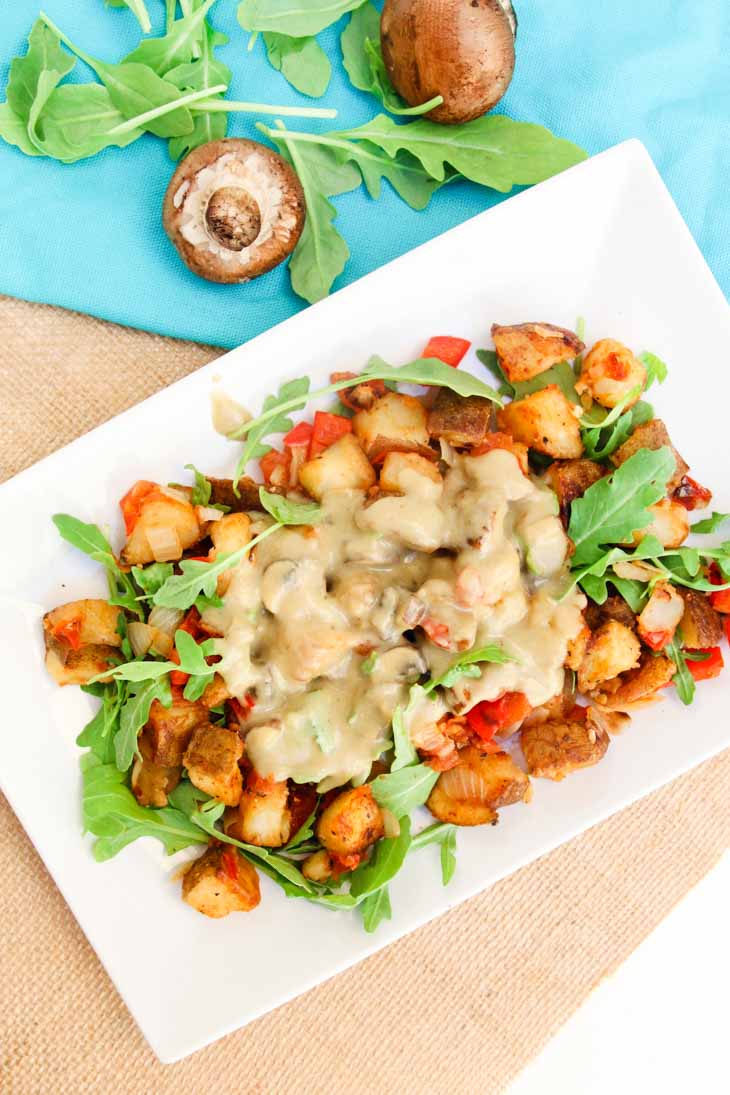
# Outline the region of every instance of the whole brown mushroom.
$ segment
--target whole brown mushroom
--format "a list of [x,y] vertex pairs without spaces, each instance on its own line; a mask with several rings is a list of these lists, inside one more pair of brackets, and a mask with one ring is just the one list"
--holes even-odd
[[448,124],[467,122],[483,114],[497,103],[505,93],[512,77],[515,60],[514,42],[516,21],[510,0],[386,0],[381,17],[381,44],[384,61],[394,88],[409,105],[416,106],[440,94],[444,102],[426,115],[432,121]]
[[190,271],[208,280],[223,283],[242,283],[265,273],[283,261],[294,249],[301,233],[305,217],[305,199],[299,179],[291,167],[271,149],[252,140],[227,138],[199,146],[181,161],[171,179],[163,202],[163,227]]

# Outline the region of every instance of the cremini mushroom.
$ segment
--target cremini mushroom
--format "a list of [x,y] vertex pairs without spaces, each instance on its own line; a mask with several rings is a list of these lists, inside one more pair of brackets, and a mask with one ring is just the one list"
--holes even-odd
[[416,106],[440,94],[444,101],[426,115],[432,121],[448,124],[457,124],[474,119],[493,107],[506,92],[514,70],[516,21],[510,0],[386,0],[381,17],[381,45],[386,68],[396,90],[409,105]]
[[305,217],[305,199],[298,177],[290,166],[270,148],[250,140],[228,138],[198,146],[179,164],[168,185],[163,204],[163,227],[187,266],[196,274],[208,280],[224,283],[242,283],[265,273],[283,261],[293,250],[301,233]]

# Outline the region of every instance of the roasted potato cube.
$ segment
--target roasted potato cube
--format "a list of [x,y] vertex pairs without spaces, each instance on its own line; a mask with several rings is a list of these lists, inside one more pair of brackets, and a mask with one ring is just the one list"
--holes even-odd
[[323,849],[312,854],[305,859],[301,867],[303,876],[313,882],[324,883],[332,876],[332,862],[329,853]]
[[474,446],[482,442],[489,431],[492,419],[493,405],[491,401],[477,396],[464,397],[446,388],[441,388],[437,392],[434,404],[428,414],[427,427],[431,437],[444,440],[455,447]]
[[408,493],[414,489],[414,483],[418,483],[418,477],[435,484],[440,488],[442,484],[441,474],[432,462],[421,456],[413,453],[390,452],[383,463],[379,483],[380,487],[385,491]]
[[78,685],[87,684],[92,678],[105,671],[119,658],[117,648],[109,645],[90,644],[75,651],[66,644],[46,634],[47,651],[45,661],[47,671],[59,685]]
[[196,787],[229,806],[238,806],[242,792],[242,776],[238,763],[243,754],[243,743],[237,733],[219,726],[205,724],[195,729],[183,759],[190,780]]
[[219,706],[227,700],[231,698],[231,694],[222,676],[216,673],[213,680],[206,688],[200,698],[201,704],[208,709]]
[[498,819],[497,809],[526,799],[529,791],[529,778],[515,763],[509,755],[503,752],[490,754],[484,753],[474,746],[467,746],[459,752],[459,764],[440,775],[426,803],[429,810],[439,820],[456,825],[467,826],[495,823]]
[[533,450],[558,458],[569,459],[581,456],[583,449],[580,433],[580,426],[572,405],[557,385],[550,385],[520,400],[513,401],[497,412],[497,419],[500,430],[504,430]]
[[574,332],[551,324],[535,322],[506,326],[492,325],[491,332],[500,366],[511,383],[529,380],[560,362],[573,359],[584,349],[584,345]]
[[102,599],[84,599],[67,603],[52,610],[45,615],[43,621],[44,631],[75,649],[91,644],[121,647],[121,637],[117,630],[121,609]]
[[287,843],[291,835],[291,813],[288,807],[288,786],[286,780],[279,782],[255,780],[252,787],[246,786],[237,807],[228,811],[224,823],[225,832],[243,842],[262,847],[279,847]]
[[169,707],[164,707],[158,700],[154,700],[150,708],[146,730],[151,746],[151,759],[155,764],[167,767],[182,765],[184,755],[196,726],[207,723],[209,715],[204,704],[200,701],[192,702],[176,697]]
[[722,636],[722,625],[720,617],[710,603],[707,595],[699,591],[683,588],[678,591],[682,597],[684,608],[679,625],[684,645],[690,649],[707,649],[720,643]]
[[219,918],[237,911],[247,912],[256,907],[260,901],[260,891],[258,875],[253,866],[232,847],[213,846],[188,867],[183,877],[182,890],[183,900],[207,917]]
[[633,389],[637,389],[635,396],[626,404],[627,408],[637,402],[645,386],[647,377],[646,368],[624,344],[612,339],[604,339],[598,341],[584,358],[580,375],[575,387],[578,394],[587,393],[597,402],[607,408],[612,408],[624,399]]
[[571,460],[555,460],[545,472],[544,479],[558,497],[561,518],[566,528],[569,522],[572,502],[583,495],[588,488],[604,476],[606,470],[599,464],[586,458]]
[[648,535],[654,536],[667,548],[679,547],[688,536],[690,525],[687,511],[681,503],[668,499],[664,499],[647,508],[652,515],[652,519],[648,525],[634,533],[633,541],[638,544]]
[[424,446],[428,446],[427,412],[423,403],[415,397],[389,391],[369,409],[358,412],[352,420],[353,430],[369,457],[379,441],[390,440]]
[[655,651],[661,649],[671,641],[685,610],[684,602],[678,590],[669,582],[659,580],[653,588],[649,599],[638,617],[637,626],[638,633],[643,642]]
[[670,658],[664,655],[655,656],[647,651],[642,656],[639,667],[615,679],[604,684],[590,695],[593,701],[612,710],[630,709],[633,705],[647,701],[668,684],[676,674],[676,665]]
[[321,844],[332,854],[343,857],[362,852],[384,835],[384,826],[382,813],[372,794],[371,788],[366,784],[359,787],[345,791],[337,796],[325,809],[317,821],[316,834]]
[[169,793],[179,784],[182,770],[180,766],[168,767],[155,764],[151,760],[152,746],[147,733],[141,733],[139,740],[140,757],[135,758],[131,779],[131,788],[139,804],[143,806],[163,807],[167,805]]
[[321,455],[303,464],[299,470],[299,483],[314,499],[321,500],[325,493],[334,490],[358,489],[366,490],[374,484],[376,476],[373,468],[354,435],[348,432],[326,449]]
[[211,485],[210,505],[223,505],[233,512],[258,511],[263,509],[260,499],[260,485],[249,477],[245,476],[240,478],[237,483],[238,495],[234,490],[233,480],[208,477],[208,481]]
[[639,664],[641,649],[639,641],[632,630],[615,620],[610,619],[602,623],[597,630],[592,633],[585,654],[577,672],[577,681],[579,692],[588,692],[602,682],[616,677],[621,673],[635,667]]
[[676,489],[687,472],[689,467],[678,452],[673,446],[664,422],[659,419],[653,419],[648,422],[637,426],[630,437],[613,454],[611,458],[613,463],[617,466],[623,463],[641,449],[648,449],[654,451],[667,446],[672,450],[675,460],[675,471],[667,485],[667,489],[670,494]]
[[224,515],[221,519],[213,522],[210,529],[210,538],[217,552],[224,553],[234,552],[246,546],[251,538],[251,520],[245,513],[237,512]]
[[553,719],[523,727],[521,734],[521,745],[531,776],[560,781],[575,770],[593,765],[602,759],[606,752],[610,741],[608,734],[588,712],[584,720]]
[[152,492],[142,499],[138,516],[121,554],[123,563],[139,565],[157,561],[171,561],[180,559],[184,551],[199,541],[202,535],[195,509],[191,503],[165,493],[161,488]]

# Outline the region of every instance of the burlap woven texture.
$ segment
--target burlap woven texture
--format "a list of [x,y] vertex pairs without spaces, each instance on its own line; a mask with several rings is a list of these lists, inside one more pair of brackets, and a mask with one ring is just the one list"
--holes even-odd
[[[717,860],[730,841],[730,751],[709,762],[364,963],[217,1044],[173,1066],[161,1066],[149,1050],[9,807],[0,799],[0,1086],[3,1095],[193,1095],[214,1090],[219,1095],[331,1095],[497,1095],[603,978],[619,964]],[[131,331],[60,310],[0,298],[0,477],[5,478],[217,355],[216,350]],[[241,947],[246,945],[245,920],[241,920]]]

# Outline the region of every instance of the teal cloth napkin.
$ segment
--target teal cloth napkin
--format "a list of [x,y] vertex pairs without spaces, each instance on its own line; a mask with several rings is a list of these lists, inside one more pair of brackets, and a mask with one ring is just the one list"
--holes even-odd
[[[614,0],[613,4],[570,0],[515,0],[519,22],[516,75],[499,110],[517,118],[541,123],[595,153],[633,135],[644,141],[724,291],[730,290],[730,3],[726,0]],[[307,306],[291,290],[285,266],[244,286],[219,286],[198,279],[183,266],[161,228],[162,197],[174,167],[164,142],[147,134],[127,149],[111,149],[72,166],[26,156],[0,141],[0,292],[88,312],[120,323],[225,346],[235,346]],[[505,198],[462,180],[437,192],[426,212],[415,213],[385,184],[379,201],[370,200],[363,188],[335,199],[339,226],[352,254],[336,289]],[[362,124],[380,110],[376,100],[351,88],[341,64],[338,38],[347,18],[320,37],[333,63],[333,78],[326,96],[316,102],[298,95],[267,63],[261,41],[247,53],[247,36],[236,22],[236,0],[218,0],[211,13],[213,25],[231,37],[221,56],[234,72],[230,97],[278,103],[334,106],[340,111],[336,122],[291,121],[292,128],[328,129]],[[131,13],[107,8],[101,0],[44,0],[49,15],[75,43],[103,59],[117,60],[136,45],[139,29]],[[21,52],[41,0],[14,0],[3,5],[0,27],[0,89],[6,85],[10,58]],[[229,135],[257,137],[252,115],[232,115]],[[164,3],[148,0],[156,34],[162,31]],[[72,78],[86,80],[91,76],[80,61]]]

